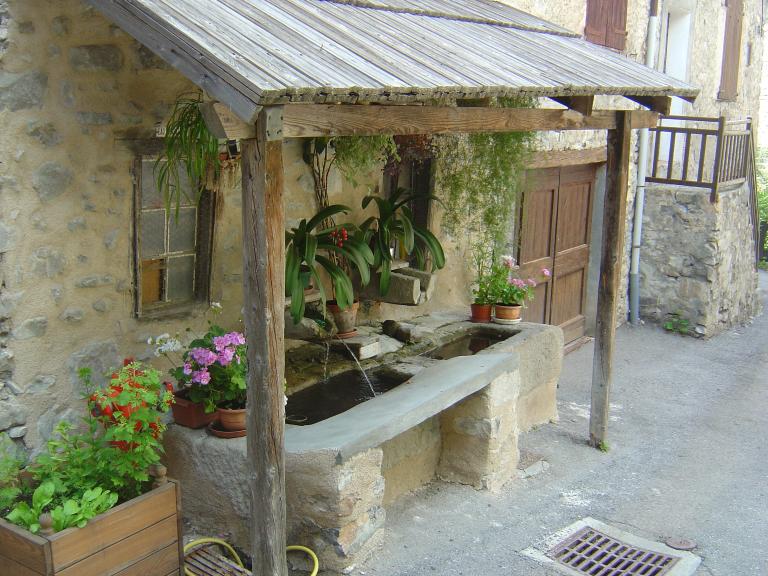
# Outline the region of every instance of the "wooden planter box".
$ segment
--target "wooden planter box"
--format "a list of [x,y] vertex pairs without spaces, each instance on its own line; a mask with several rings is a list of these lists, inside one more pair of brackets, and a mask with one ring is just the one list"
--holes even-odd
[[70,528],[46,537],[33,534],[0,518],[0,574],[14,576],[183,576],[183,559],[180,505],[180,489],[175,481],[169,480],[166,484],[93,518],[84,528]]

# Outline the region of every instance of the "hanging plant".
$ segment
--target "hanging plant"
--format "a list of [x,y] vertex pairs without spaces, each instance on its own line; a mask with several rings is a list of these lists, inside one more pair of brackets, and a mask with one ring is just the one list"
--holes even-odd
[[[469,235],[473,243],[488,243],[501,250],[506,243],[520,191],[526,164],[532,149],[534,134],[527,132],[511,132],[507,133],[489,133],[441,135],[434,138],[433,142],[439,162],[436,177],[436,191],[444,202],[443,230],[452,235]],[[529,98],[506,98],[498,100],[497,105],[504,107],[532,107],[535,101]]]
[[362,174],[366,174],[378,165],[387,161],[391,158],[398,158],[397,147],[394,138],[390,135],[376,135],[374,136],[349,136],[332,138],[331,143],[334,150],[336,163],[343,176],[354,185],[358,185],[358,177]]
[[[202,91],[181,95],[176,101],[166,128],[163,151],[155,164],[155,174],[157,187],[163,198],[168,214],[173,207],[177,216],[183,198],[190,202],[197,203],[203,191],[210,182],[216,182],[220,176],[221,166],[219,155],[219,141],[207,128],[199,106],[203,101]],[[194,196],[189,195],[183,184],[186,179]]]

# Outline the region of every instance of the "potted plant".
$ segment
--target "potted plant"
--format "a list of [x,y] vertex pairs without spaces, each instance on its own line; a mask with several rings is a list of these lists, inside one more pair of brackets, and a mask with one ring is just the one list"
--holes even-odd
[[[445,264],[445,255],[439,240],[428,230],[415,224],[413,215],[408,205],[413,199],[413,194],[400,187],[388,198],[372,195],[366,196],[362,202],[362,208],[366,209],[371,202],[376,202],[379,215],[370,217],[359,227],[358,238],[370,247],[373,253],[373,269],[379,272],[379,293],[384,297],[389,289],[395,245],[402,249],[406,256],[415,256],[418,266],[423,269],[426,265],[427,258],[431,256],[432,270],[444,268]],[[434,196],[428,198],[438,201]]]
[[206,414],[215,412],[222,428],[227,431],[240,432],[245,430],[247,390],[247,374],[246,341],[243,334],[235,331],[229,332],[212,323],[203,337],[193,340],[183,355],[183,364],[172,369],[171,373],[176,379],[180,388],[186,391],[191,402],[202,402]]
[[304,291],[306,284],[302,276],[302,266],[309,273],[320,294],[324,309],[328,301],[320,274],[322,270],[329,276],[335,297],[335,303],[341,311],[354,305],[354,290],[348,270],[350,263],[355,267],[364,285],[368,283],[370,278],[370,268],[374,258],[370,249],[354,233],[356,228],[350,224],[321,228],[323,223],[339,213],[348,213],[350,209],[342,205],[332,205],[320,211],[308,220],[304,219],[295,227],[286,232],[286,274],[285,278],[286,292],[291,298],[290,312],[294,323],[299,323],[304,316],[305,308],[305,298]]
[[472,291],[473,300],[470,306],[471,310],[471,321],[477,323],[490,323],[494,305],[496,301],[496,297],[493,291],[494,286],[493,265],[493,250],[489,248],[487,244],[479,242],[472,246],[472,253],[475,270],[475,279]]
[[[513,256],[506,255],[501,257],[501,263],[495,263],[492,270],[492,287],[491,291],[496,300],[494,308],[494,321],[503,324],[514,324],[521,322],[521,312],[527,300],[533,299],[535,289],[538,283],[534,278],[523,279],[519,277],[519,268]],[[545,276],[550,276],[550,271],[545,268],[540,272]]]
[[182,540],[179,529],[178,491],[175,482],[166,480],[164,467],[159,465],[163,432],[162,413],[167,411],[173,400],[171,392],[161,381],[160,372],[130,360],[111,376],[107,388],[92,390],[89,370],[81,370],[81,378],[89,392],[87,413],[80,428],[69,422],[60,422],[45,450],[25,467],[21,458],[6,458],[8,446],[3,447],[0,487],[3,495],[0,525],[0,556],[8,573],[71,574],[133,572],[148,566],[160,566],[163,574],[179,572]]

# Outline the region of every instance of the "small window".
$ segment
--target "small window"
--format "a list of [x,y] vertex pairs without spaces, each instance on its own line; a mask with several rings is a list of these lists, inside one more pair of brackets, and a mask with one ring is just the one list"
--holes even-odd
[[627,0],[588,0],[586,17],[585,38],[590,42],[618,50],[623,51],[626,45]]
[[720,88],[717,99],[730,101],[735,100],[738,94],[738,84],[742,34],[743,8],[743,0],[727,0],[726,9],[726,18]]
[[156,159],[143,157],[136,163],[135,239],[136,313],[140,316],[172,312],[196,302],[208,300],[213,219],[213,195],[207,192],[203,193],[198,203],[195,203],[195,194],[188,180],[181,178],[182,201],[178,211],[174,208],[168,213],[156,184],[155,169]]

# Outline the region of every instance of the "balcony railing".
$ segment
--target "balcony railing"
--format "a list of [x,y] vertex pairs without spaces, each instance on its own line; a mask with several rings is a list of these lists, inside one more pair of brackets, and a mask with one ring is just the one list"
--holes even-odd
[[752,119],[730,121],[723,117],[719,118],[680,116],[666,116],[661,119],[658,127],[650,130],[654,135],[652,163],[647,181],[664,184],[697,187],[710,190],[710,200],[717,201],[719,189],[745,182],[750,176],[750,168],[753,160],[752,133]]

